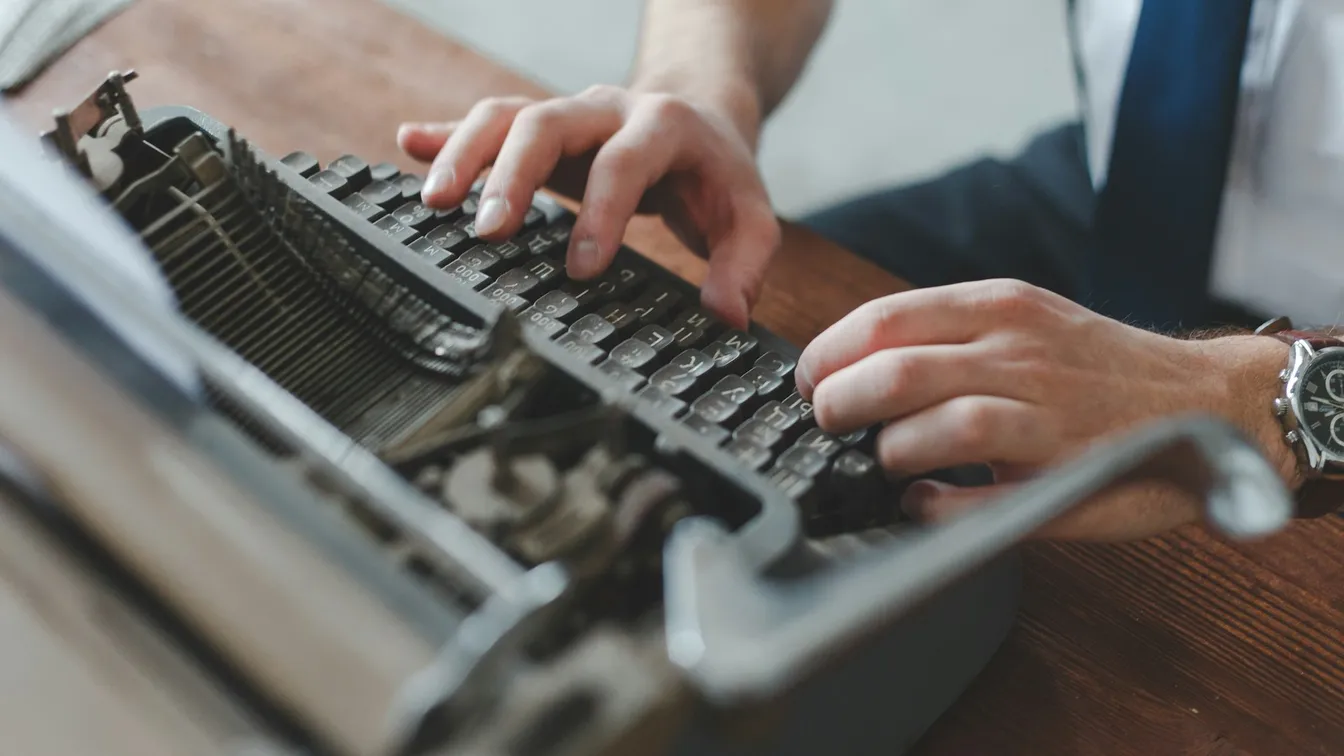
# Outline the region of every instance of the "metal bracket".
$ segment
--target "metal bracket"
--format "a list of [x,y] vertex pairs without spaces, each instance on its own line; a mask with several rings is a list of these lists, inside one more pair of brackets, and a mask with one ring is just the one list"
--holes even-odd
[[86,136],[107,136],[114,122],[125,126],[117,136],[117,143],[126,133],[143,134],[143,124],[125,85],[139,77],[134,70],[122,72],[114,71],[82,101],[71,109],[54,111],[56,127],[42,135],[43,142],[88,178],[94,178],[94,171],[87,153],[80,148],[80,140]]
[[1086,502],[1097,493],[1135,482],[1162,481],[1204,501],[1206,519],[1220,532],[1235,539],[1261,538],[1285,526],[1292,516],[1293,503],[1276,472],[1251,443],[1225,423],[1207,418],[1178,418],[1157,423],[1099,448],[975,512],[803,577],[783,579],[758,574],[747,562],[731,537],[715,523],[698,517],[681,522],[665,552],[667,651],[706,699],[721,706],[765,700],[785,693],[834,655],[879,633],[921,601],[1014,546],[1044,524]]

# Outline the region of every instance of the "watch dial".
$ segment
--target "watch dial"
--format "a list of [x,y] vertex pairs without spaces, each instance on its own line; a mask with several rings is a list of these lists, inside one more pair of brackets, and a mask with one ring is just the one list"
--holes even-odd
[[1312,364],[1304,374],[1299,387],[1303,427],[1320,444],[1336,454],[1344,456],[1344,355],[1331,355]]

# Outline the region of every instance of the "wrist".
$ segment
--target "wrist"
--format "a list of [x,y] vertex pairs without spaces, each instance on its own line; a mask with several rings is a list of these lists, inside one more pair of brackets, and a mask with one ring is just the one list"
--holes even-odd
[[1281,480],[1294,492],[1301,488],[1302,482],[1296,454],[1284,440],[1284,429],[1272,409],[1274,399],[1283,393],[1279,374],[1287,364],[1290,350],[1286,344],[1261,336],[1242,335],[1222,338],[1207,342],[1218,364],[1215,371],[1223,380],[1220,415],[1239,429],[1261,448],[1262,453],[1279,472]]
[[648,70],[636,72],[628,87],[632,92],[670,94],[682,97],[696,106],[712,112],[731,123],[739,135],[754,154],[758,145],[763,116],[760,96],[757,88],[743,77],[690,74],[677,71]]

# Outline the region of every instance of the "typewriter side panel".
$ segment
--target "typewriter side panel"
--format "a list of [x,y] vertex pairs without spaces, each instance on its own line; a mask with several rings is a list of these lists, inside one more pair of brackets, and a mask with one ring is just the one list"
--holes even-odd
[[0,727],[7,751],[35,756],[100,753],[109,756],[164,756],[233,753],[248,746],[258,754],[280,754],[235,705],[217,691],[141,617],[26,512],[16,498],[0,492]]
[[[0,291],[0,428],[0,440],[47,485],[59,509],[169,604],[174,612],[266,689],[278,703],[351,753],[377,753],[388,734],[383,717],[406,679],[429,663],[433,649],[291,530],[275,520],[210,464],[106,381],[29,311]],[[10,652],[23,657],[25,649],[15,646]]]

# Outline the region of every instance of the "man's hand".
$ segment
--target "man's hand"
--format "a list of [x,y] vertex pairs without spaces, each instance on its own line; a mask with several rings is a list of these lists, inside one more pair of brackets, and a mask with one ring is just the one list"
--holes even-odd
[[[806,349],[796,370],[800,392],[812,400],[817,421],[827,432],[842,433],[885,421],[877,440],[877,456],[894,475],[911,476],[962,464],[989,463],[997,480],[992,487],[963,489],[925,480],[912,485],[901,504],[917,518],[945,518],[1005,491],[1007,487],[1074,456],[1100,440],[1164,416],[1203,411],[1223,418],[1255,440],[1287,482],[1293,481],[1295,463],[1270,408],[1279,387],[1277,372],[1286,364],[1287,346],[1265,337],[1233,336],[1204,340],[1183,340],[1151,333],[1100,316],[1060,296],[1017,281],[998,280],[911,291],[866,303],[818,337]],[[1041,536],[1119,541],[1150,536],[1198,518],[1200,504],[1165,488],[1151,487],[1112,492],[1052,524]]]
[[407,124],[399,131],[399,145],[409,156],[431,163],[423,193],[425,205],[445,209],[461,202],[484,169],[493,166],[481,193],[475,229],[482,238],[499,241],[519,231],[534,191],[546,184],[583,201],[566,256],[570,276],[583,279],[601,274],[615,255],[630,219],[638,211],[657,212],[688,247],[710,259],[710,269],[701,293],[705,306],[736,326],[743,327],[759,294],[767,265],[780,242],[780,229],[756,169],[752,148],[730,115],[678,96],[599,86],[575,96],[537,102],[521,98],[488,99],[477,104],[461,123]]

